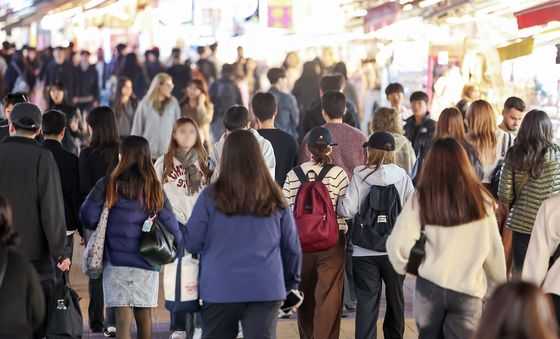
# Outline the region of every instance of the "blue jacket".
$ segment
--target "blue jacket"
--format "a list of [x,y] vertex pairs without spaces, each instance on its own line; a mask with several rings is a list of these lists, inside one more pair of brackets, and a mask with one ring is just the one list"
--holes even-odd
[[[145,220],[149,217],[148,213],[144,211],[138,200],[129,200],[119,195],[118,200],[109,212],[106,234],[106,240],[104,250],[104,261],[108,261],[111,265],[116,266],[134,267],[149,270],[156,270],[160,268],[154,267],[143,258],[138,249],[142,232],[142,227]],[[104,177],[98,181],[82,206],[80,212],[80,219],[85,227],[92,230],[96,229],[99,221],[105,200],[105,191],[108,178]],[[168,199],[165,197],[164,208],[158,213],[157,217],[162,223],[174,236],[176,247],[182,240],[182,235]]]
[[218,211],[208,192],[214,186],[210,186],[202,191],[194,207],[193,212],[186,226],[186,248],[190,253],[201,253],[200,290],[201,299],[212,303],[265,302],[285,300],[287,291],[297,288],[300,281],[302,254],[294,219],[289,208],[279,210],[271,217],[259,217],[251,215],[240,215],[228,216]]

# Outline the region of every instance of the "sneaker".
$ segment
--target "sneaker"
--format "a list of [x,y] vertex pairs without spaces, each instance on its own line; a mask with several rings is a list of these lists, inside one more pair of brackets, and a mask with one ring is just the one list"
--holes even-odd
[[112,326],[110,326],[104,329],[104,336],[107,337],[116,337],[116,327]]
[[194,332],[193,339],[201,339],[202,337],[202,329],[200,328],[196,328]]
[[185,331],[175,331],[170,337],[170,339],[186,339],[186,335],[187,336]]

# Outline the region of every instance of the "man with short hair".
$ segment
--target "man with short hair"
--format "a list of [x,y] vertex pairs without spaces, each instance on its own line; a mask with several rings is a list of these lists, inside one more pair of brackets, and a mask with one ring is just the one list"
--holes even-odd
[[253,96],[251,103],[253,111],[257,119],[259,128],[258,133],[272,144],[274,155],[276,160],[275,175],[276,182],[282,187],[286,178],[288,172],[297,165],[298,151],[298,147],[297,140],[291,135],[275,127],[275,119],[277,116],[277,106],[275,97],[271,92],[265,93],[259,92]]
[[403,105],[404,97],[404,87],[399,83],[391,83],[386,87],[385,92],[387,99],[390,103],[392,108],[396,110],[400,114],[404,125],[404,121],[413,115],[411,111]]
[[222,153],[225,141],[229,133],[238,130],[249,130],[254,135],[261,147],[264,159],[272,177],[275,177],[275,173],[276,161],[273,148],[270,142],[264,138],[256,131],[250,127],[251,123],[249,117],[249,111],[243,106],[237,105],[229,108],[224,115],[223,121],[226,131],[217,143],[215,143],[209,157],[210,168],[213,172],[211,182],[215,182],[219,176],[219,173]]
[[72,65],[67,60],[67,50],[63,47],[56,47],[53,52],[54,59],[46,66],[45,81],[45,86],[47,87],[61,81],[67,89],[67,94],[66,98],[68,101],[72,101],[75,95],[78,84],[78,82],[75,78],[76,73]]
[[77,87],[75,91],[76,99],[76,103],[82,114],[86,114],[93,108],[98,106],[100,97],[98,72],[95,65],[91,64],[89,59],[91,55],[89,51],[83,50],[81,53],[80,65],[76,69],[77,83]]
[[199,55],[199,59],[196,63],[198,69],[202,74],[209,88],[214,84],[214,82],[218,80],[218,73],[216,67],[213,62],[209,60],[210,55],[210,51],[208,46],[200,46],[196,48]]
[[42,128],[45,139],[42,144],[44,148],[48,149],[53,155],[58,168],[61,184],[64,205],[66,232],[66,257],[72,258],[74,233],[77,231],[83,238],[81,223],[79,219],[79,212],[82,201],[79,185],[78,173],[79,169],[79,164],[78,157],[72,153],[63,149],[62,144],[66,128],[66,116],[62,112],[55,110],[49,110],[43,116]]
[[[51,297],[55,282],[55,261],[60,270],[65,271],[70,268],[70,260],[65,257],[65,234],[64,209],[60,179],[56,163],[51,152],[41,147],[34,139],[41,132],[42,116],[40,109],[35,105],[28,103],[17,103],[10,114],[9,127],[10,136],[0,146],[0,192],[10,203],[12,207],[14,227],[21,237],[21,242],[17,247],[20,251],[28,256],[39,275],[46,300]],[[43,338],[45,329],[44,325],[35,334],[35,338]]]
[[[323,117],[321,103],[321,99],[316,103],[305,113],[303,121],[303,135],[306,135],[312,128],[324,125],[326,121]],[[331,75],[323,76],[320,82],[320,93],[321,97],[328,91],[337,91],[343,93],[345,82],[343,75],[335,74],[337,75]],[[343,122],[353,127],[359,128],[359,119],[356,106],[347,100],[345,105],[346,109],[346,113],[343,117]]]
[[510,133],[516,137],[518,130],[525,115],[526,106],[523,100],[517,97],[513,96],[507,99],[504,104],[504,107],[502,111],[503,120],[499,127],[503,130]]
[[276,128],[288,133],[295,138],[299,137],[297,129],[299,121],[299,111],[296,99],[288,90],[288,80],[285,69],[280,68],[272,68],[268,71],[267,76],[271,84],[271,88],[269,89],[269,93],[273,94],[277,103],[277,113],[275,121]]
[[24,102],[28,102],[27,94],[20,92],[15,93],[8,93],[3,99],[4,106],[6,119],[0,120],[0,143],[4,141],[5,139],[9,137],[9,122],[10,114],[16,104]]
[[413,170],[413,180],[416,181],[419,176],[424,158],[426,157],[428,148],[436,130],[436,123],[430,118],[430,114],[428,108],[429,99],[426,93],[418,91],[411,94],[410,99],[410,105],[414,115],[406,119],[404,129],[405,135],[410,141],[417,156],[417,162],[415,166],[416,171]]

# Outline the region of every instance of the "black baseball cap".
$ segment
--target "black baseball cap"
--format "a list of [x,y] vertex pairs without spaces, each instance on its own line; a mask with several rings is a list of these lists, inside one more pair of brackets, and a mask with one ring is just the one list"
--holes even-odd
[[315,146],[320,142],[325,143],[329,146],[333,146],[338,145],[334,143],[332,135],[328,129],[323,127],[314,127],[309,133],[308,141],[307,144],[312,147]]
[[388,151],[395,151],[395,140],[393,136],[389,133],[384,131],[379,131],[372,134],[367,142],[363,144],[363,148],[369,147],[375,149],[383,150]]
[[38,106],[30,103],[17,103],[10,114],[10,121],[16,126],[20,128],[27,129],[37,129],[41,127],[42,123],[42,113]]

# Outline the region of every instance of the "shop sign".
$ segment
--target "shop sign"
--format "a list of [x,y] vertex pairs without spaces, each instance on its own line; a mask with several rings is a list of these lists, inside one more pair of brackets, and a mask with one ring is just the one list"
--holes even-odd
[[292,0],[268,0],[268,27],[289,29],[293,28],[293,5]]
[[534,38],[528,38],[521,41],[511,44],[507,46],[497,48],[500,60],[503,61],[513,59],[531,54],[533,50],[534,44]]
[[390,2],[384,4],[367,10],[367,14],[364,18],[364,30],[366,33],[370,32],[375,31],[385,26],[395,23],[398,17],[400,9],[400,5],[398,1]]
[[552,21],[560,21],[560,0],[553,0],[544,3],[524,10],[519,12],[514,13],[517,20],[518,28],[521,29],[546,24]]

